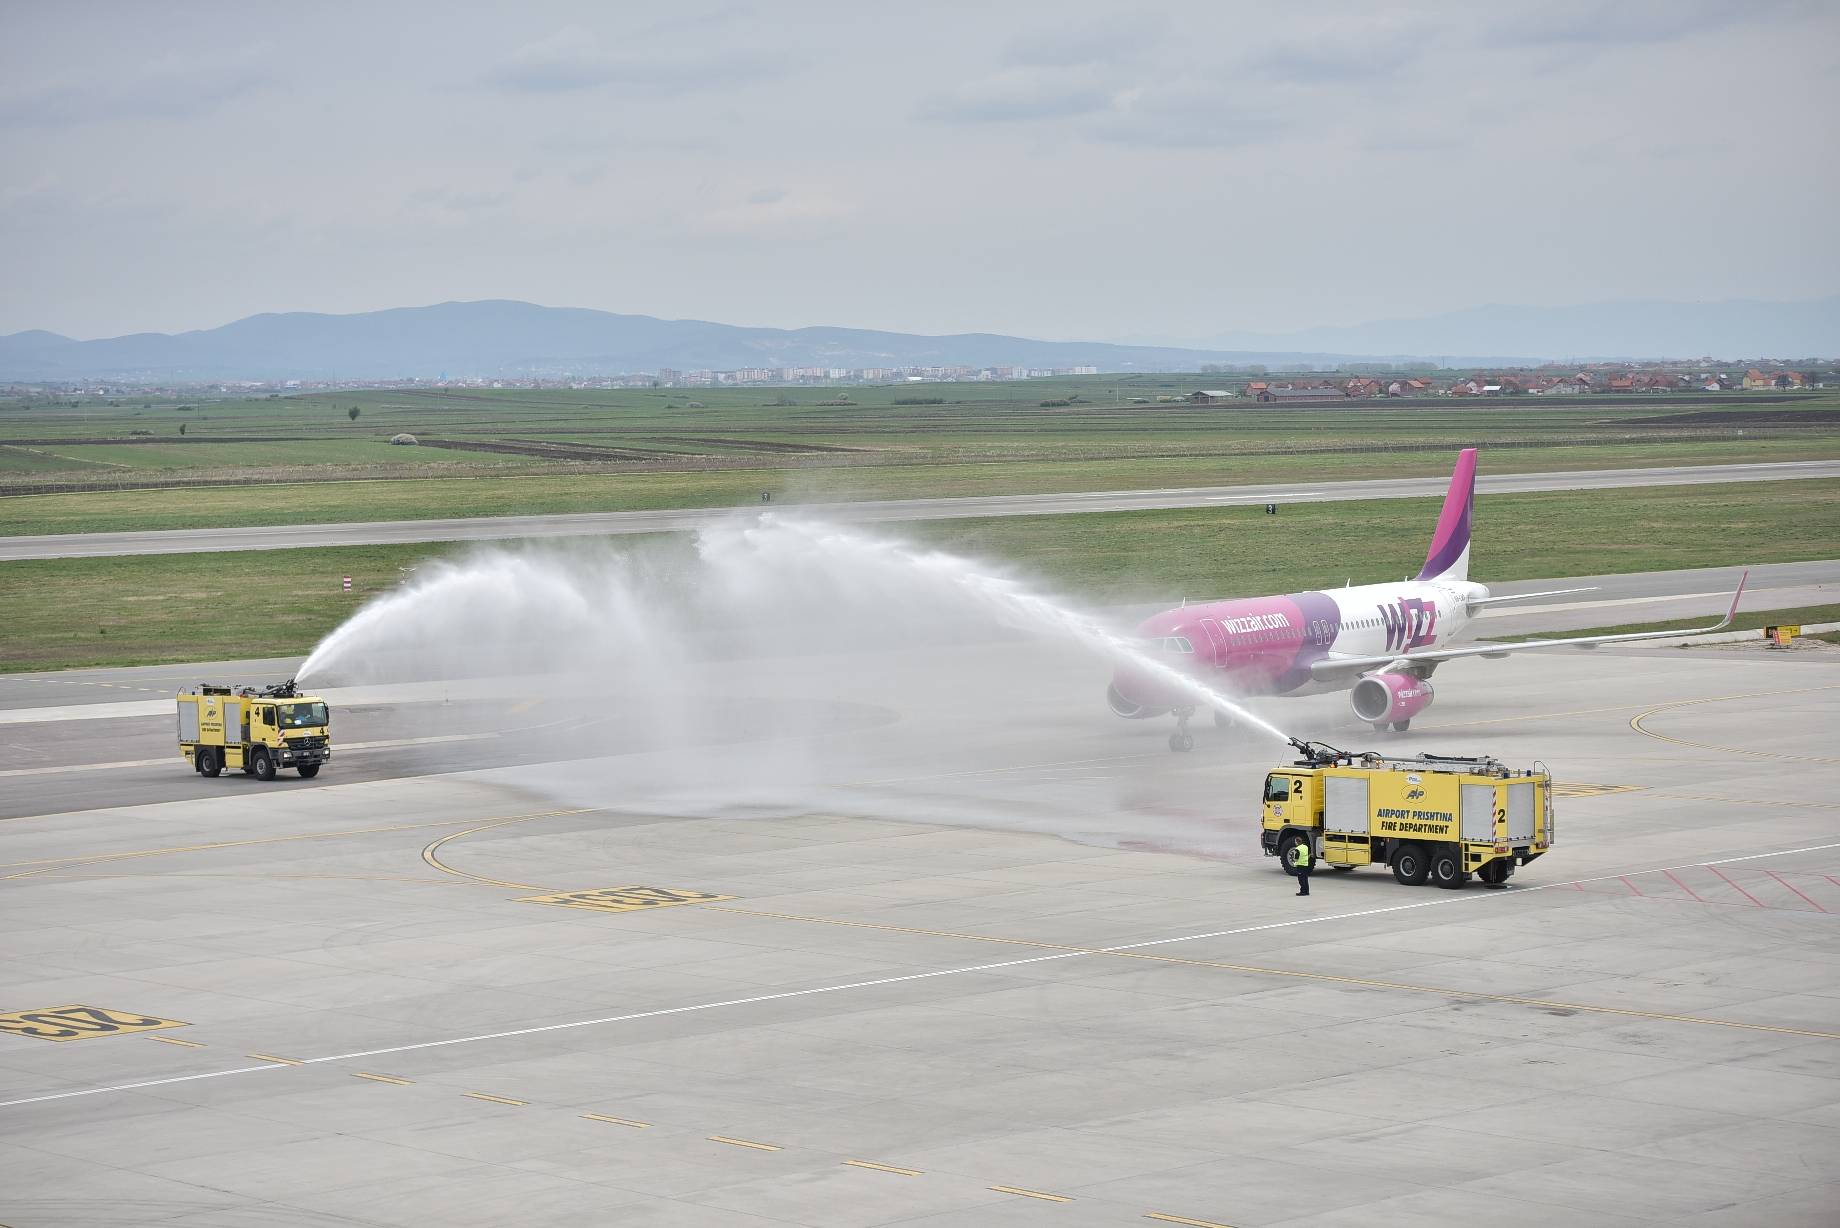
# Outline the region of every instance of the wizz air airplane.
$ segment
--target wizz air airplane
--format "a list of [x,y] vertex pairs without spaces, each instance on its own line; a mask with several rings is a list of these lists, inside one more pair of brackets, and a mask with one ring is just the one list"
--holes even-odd
[[[1458,645],[1477,613],[1490,605],[1590,591],[1584,587],[1496,597],[1468,576],[1477,449],[1460,452],[1424,566],[1412,581],[1188,605],[1158,613],[1138,626],[1137,635],[1172,664],[1233,696],[1276,696],[1348,691],[1355,716],[1379,730],[1403,731],[1435,698],[1430,676],[1445,661],[1468,656],[1500,657],[1519,651],[1569,645],[1584,647],[1717,631],[1731,624],[1748,575],[1741,579],[1723,620],[1698,629]],[[1174,751],[1193,748],[1186,723],[1194,710],[1194,696],[1125,666],[1116,671],[1106,698],[1115,715],[1135,719],[1174,714],[1178,722],[1169,744]],[[1215,712],[1216,724],[1231,724],[1226,714]]]

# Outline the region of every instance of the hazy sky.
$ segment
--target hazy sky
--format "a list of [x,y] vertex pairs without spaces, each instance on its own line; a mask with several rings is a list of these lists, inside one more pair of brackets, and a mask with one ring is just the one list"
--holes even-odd
[[528,1],[520,4],[0,3],[0,334],[38,326],[80,337],[213,326],[261,310],[343,311],[487,297],[764,325],[843,324],[929,332],[988,330],[1051,337],[1203,336],[1228,329],[1282,330],[1507,302],[1810,297],[1839,287],[1840,6],[1829,0],[1641,0],[1401,4],[796,3],[654,5]]

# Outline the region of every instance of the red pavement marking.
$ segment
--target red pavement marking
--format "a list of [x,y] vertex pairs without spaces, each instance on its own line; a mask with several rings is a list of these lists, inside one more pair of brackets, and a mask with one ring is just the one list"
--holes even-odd
[[1790,883],[1775,871],[1766,871],[1769,875],[1798,896],[1813,906],[1816,910],[1824,913],[1828,911],[1817,902]]
[[1631,880],[1627,875],[1621,876],[1621,880],[1630,890],[1634,895],[1641,897],[1645,895]]
[[1671,870],[1665,869],[1662,872],[1671,880],[1685,891],[1694,899],[1703,902],[1707,902],[1677,877],[1676,877]]
[[1737,890],[1755,905],[1761,908],[1765,906],[1742,887],[1714,866],[1705,866],[1719,877]]

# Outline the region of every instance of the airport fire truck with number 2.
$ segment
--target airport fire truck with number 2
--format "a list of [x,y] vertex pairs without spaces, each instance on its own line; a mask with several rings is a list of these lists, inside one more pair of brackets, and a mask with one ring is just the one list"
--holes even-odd
[[1542,857],[1552,846],[1554,834],[1550,776],[1542,764],[1517,772],[1492,758],[1421,755],[1407,760],[1292,740],[1304,756],[1290,767],[1273,770],[1265,779],[1261,847],[1290,865],[1290,850],[1296,843],[1309,840],[1319,863],[1342,872],[1369,865],[1389,865],[1400,884],[1461,888],[1474,876],[1490,887],[1502,887],[1517,868]]

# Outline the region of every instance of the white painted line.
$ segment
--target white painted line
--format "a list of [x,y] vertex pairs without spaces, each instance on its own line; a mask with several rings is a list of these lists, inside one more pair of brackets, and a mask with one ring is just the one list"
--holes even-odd
[[[149,759],[0,770],[0,777],[37,776],[114,769],[145,767],[185,762],[175,749],[174,755],[153,759]],[[500,734],[489,733],[442,735],[414,738],[334,745],[335,754],[443,743],[474,741],[495,738]]]
[[[1457,903],[1510,898],[1621,876],[1607,876],[1489,892],[1454,893],[1427,900],[1344,913],[1326,914],[1204,933],[1000,961],[674,1007],[295,1060],[305,1066],[462,1045],[850,991],[1142,949],[1157,946],[1393,913]],[[4,1108],[292,1067],[265,1065],[54,1093],[0,1102]],[[1840,842],[1691,863],[1695,867],[1840,848]],[[1659,872],[1661,868],[1623,871],[1627,874]]]
[[1320,496],[1321,491],[1292,491],[1290,492],[1275,492],[1268,494],[1222,495],[1203,496],[1209,502],[1267,502],[1287,498],[1301,498]]

